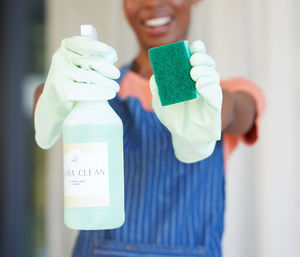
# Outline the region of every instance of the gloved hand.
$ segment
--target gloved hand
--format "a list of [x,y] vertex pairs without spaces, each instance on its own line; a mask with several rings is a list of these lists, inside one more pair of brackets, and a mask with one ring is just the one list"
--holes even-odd
[[119,78],[121,72],[113,65],[117,60],[117,55],[114,49],[103,43],[89,37],[76,36],[62,40],[61,45],[52,58],[52,62],[44,88],[36,106],[34,119],[35,125],[35,136],[37,144],[42,148],[47,149],[53,145],[61,134],[63,121],[73,108],[77,101],[86,101],[107,100],[113,98],[119,90],[119,86],[117,82],[113,80]]
[[190,48],[192,54],[190,61],[192,68],[190,72],[190,76],[196,83],[196,88],[200,95],[198,98],[191,100],[167,106],[162,106],[159,98],[157,86],[153,75],[150,80],[150,87],[153,95],[152,104],[154,111],[159,119],[168,129],[171,133],[173,146],[177,159],[183,162],[190,163],[199,161],[206,158],[212,154],[217,140],[221,139],[221,117],[222,95],[222,91],[220,87],[219,75],[215,69],[215,62],[210,56],[206,54],[205,45],[200,41],[195,41]]

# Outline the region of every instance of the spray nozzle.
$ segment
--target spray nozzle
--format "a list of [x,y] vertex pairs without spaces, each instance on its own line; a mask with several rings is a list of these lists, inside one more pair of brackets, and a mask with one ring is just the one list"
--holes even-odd
[[94,26],[89,24],[85,25],[81,25],[80,27],[81,31],[81,36],[91,37],[92,38],[96,40],[98,40],[98,35],[96,30]]

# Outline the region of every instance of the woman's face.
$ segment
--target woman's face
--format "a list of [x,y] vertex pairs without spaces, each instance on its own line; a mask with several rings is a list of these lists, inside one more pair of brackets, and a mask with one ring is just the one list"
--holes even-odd
[[130,24],[137,36],[140,46],[147,49],[153,47],[175,42],[186,39],[190,20],[191,5],[199,1],[200,0],[124,0],[124,7],[125,13]]

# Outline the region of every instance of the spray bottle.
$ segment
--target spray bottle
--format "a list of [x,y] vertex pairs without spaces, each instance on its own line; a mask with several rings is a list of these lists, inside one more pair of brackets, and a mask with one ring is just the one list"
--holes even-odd
[[[92,230],[111,229],[119,227],[124,223],[124,189],[123,166],[123,128],[122,121],[110,106],[107,100],[101,101],[92,101],[78,102],[72,111],[65,120],[63,125],[64,171],[64,221],[66,226],[73,229],[82,230]],[[81,25],[81,35],[97,38],[97,33],[93,26],[89,25]]]

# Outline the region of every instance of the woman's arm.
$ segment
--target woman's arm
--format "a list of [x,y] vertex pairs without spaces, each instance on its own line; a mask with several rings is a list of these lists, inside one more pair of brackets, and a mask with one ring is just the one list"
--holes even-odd
[[39,98],[42,93],[44,88],[44,84],[42,84],[38,86],[35,91],[34,96],[33,112],[33,117],[34,115],[34,114],[37,102]]
[[227,90],[223,89],[222,117],[222,131],[230,134],[239,135],[244,135],[251,130],[255,123],[256,111],[256,104],[254,98],[250,94],[243,92],[231,92]]

